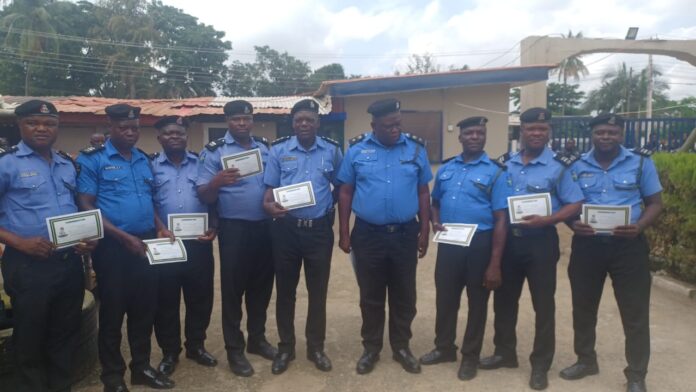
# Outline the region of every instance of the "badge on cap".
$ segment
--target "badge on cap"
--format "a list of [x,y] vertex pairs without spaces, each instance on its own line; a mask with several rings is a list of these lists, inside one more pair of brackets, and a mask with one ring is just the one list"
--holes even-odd
[[395,103],[395,107],[398,111],[400,108],[400,103],[401,102],[397,101]]
[[44,103],[40,108],[40,112],[43,114],[49,114],[50,112],[50,111],[46,105]]
[[315,102],[314,101],[310,101],[309,103],[309,107],[313,109],[314,109],[315,105]]
[[133,119],[135,118],[135,115],[133,110],[129,110],[131,111],[128,114],[128,118]]
[[183,125],[183,122],[182,117],[178,117],[176,121],[176,124],[181,125]]
[[479,125],[485,125],[487,121],[488,120],[484,117],[483,116],[480,120]]
[[616,123],[616,118],[615,116],[611,116],[608,120],[607,123],[611,125],[615,125]]
[[540,112],[538,116],[538,120],[540,121],[544,121],[546,120],[545,118],[545,114],[544,112]]
[[250,110],[248,106],[245,106],[244,109],[244,114],[249,114],[250,112]]

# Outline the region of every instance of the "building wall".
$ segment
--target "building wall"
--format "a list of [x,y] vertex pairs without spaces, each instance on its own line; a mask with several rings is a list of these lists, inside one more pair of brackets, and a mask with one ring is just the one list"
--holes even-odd
[[[507,147],[509,100],[510,85],[493,85],[487,86],[432,90],[384,95],[370,95],[350,97],[345,98],[345,111],[347,115],[345,126],[345,142],[358,135],[371,130],[370,126],[371,116],[366,111],[367,107],[376,100],[391,97],[398,98],[402,102],[401,110],[430,111],[441,111],[443,115],[443,159],[459,154],[461,150],[461,146],[458,141],[458,129],[455,124],[466,117],[485,115],[489,120],[486,150],[491,157],[496,157],[507,151]],[[485,109],[494,113],[486,112],[468,107],[463,107],[458,104]]]

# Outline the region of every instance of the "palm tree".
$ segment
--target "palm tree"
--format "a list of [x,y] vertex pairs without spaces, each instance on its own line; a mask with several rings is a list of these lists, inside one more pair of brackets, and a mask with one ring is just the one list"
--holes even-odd
[[[580,77],[588,75],[589,71],[580,58],[581,56],[573,55],[562,60],[559,64],[558,68],[554,69],[552,72],[558,74],[558,80],[561,81],[564,87],[564,91],[566,91],[567,81],[569,77],[576,81],[579,81]],[[583,38],[582,31],[574,35],[570,29],[568,34],[562,34],[563,38],[570,39],[576,39]],[[565,98],[561,108],[561,115],[565,114],[566,105]]]

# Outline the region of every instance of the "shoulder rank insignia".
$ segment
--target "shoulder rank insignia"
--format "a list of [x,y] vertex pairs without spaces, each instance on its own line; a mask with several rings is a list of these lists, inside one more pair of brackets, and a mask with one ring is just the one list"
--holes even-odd
[[560,162],[563,166],[568,167],[570,166],[579,159],[576,155],[570,154],[572,155],[567,155],[558,153],[554,156],[554,160]]
[[650,157],[653,153],[654,152],[650,150],[645,148],[636,148],[632,150],[633,153],[646,157]]
[[507,165],[504,163],[498,160],[491,160],[491,162],[495,164],[497,166],[504,171],[507,170]]
[[13,153],[17,151],[18,151],[18,147],[15,145],[16,146],[12,146],[6,149],[4,149],[0,148],[0,157],[4,156],[5,155]]
[[252,139],[258,143],[260,143],[266,146],[267,147],[269,147],[269,142],[267,138],[259,136],[252,136]]
[[510,160],[511,156],[512,155],[508,152],[495,159],[495,161],[501,164],[505,164],[506,162]]
[[271,142],[271,145],[275,145],[281,143],[282,143],[290,139],[292,137],[290,136],[285,136],[274,140],[274,141]]
[[442,161],[442,164],[445,164],[451,161],[457,157],[459,155],[455,155],[455,156],[450,157]]
[[221,146],[225,144],[224,138],[220,138],[212,141],[205,145],[207,146],[204,147],[210,151],[214,151]]
[[366,135],[367,134],[363,133],[349,140],[349,145],[352,146],[360,142],[365,139]]
[[150,160],[154,160],[158,158],[160,154],[159,152],[155,152],[157,153],[149,154],[148,156]]
[[[195,157],[199,157],[199,153],[196,152],[191,150],[188,150],[188,153],[194,155]],[[158,152],[157,154],[159,154]]]
[[425,147],[426,143],[425,140],[417,136],[410,133],[405,133],[404,135],[409,139]]
[[331,138],[324,136],[320,136],[321,139],[325,141],[338,147],[340,147],[340,143],[337,141]]
[[138,151],[149,159],[153,159],[151,157],[151,154],[146,153],[146,152],[139,148],[136,148],[137,152]]
[[77,174],[79,174],[81,170],[81,166],[74,160],[72,156],[65,152],[60,150],[56,151],[56,154],[67,160],[73,165],[75,169]]
[[80,150],[80,153],[88,155],[90,155],[102,150],[105,148],[103,144],[96,147],[92,146],[91,146],[84,149]]

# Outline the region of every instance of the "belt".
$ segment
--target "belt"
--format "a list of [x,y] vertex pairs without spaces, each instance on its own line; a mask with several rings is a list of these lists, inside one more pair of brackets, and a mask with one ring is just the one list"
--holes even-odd
[[518,226],[514,226],[510,228],[510,231],[514,237],[528,237],[541,235],[546,233],[555,229],[555,226],[539,228],[522,228]]
[[287,216],[280,219],[286,222],[290,225],[299,228],[304,228],[309,229],[322,226],[326,224],[330,226],[330,223],[333,212],[318,218],[309,219],[297,218],[291,216]]
[[356,223],[362,225],[366,226],[370,231],[386,233],[390,233],[403,232],[409,227],[417,224],[417,220],[413,219],[407,222],[403,223],[395,223],[380,225],[373,224],[366,221],[356,216]]

